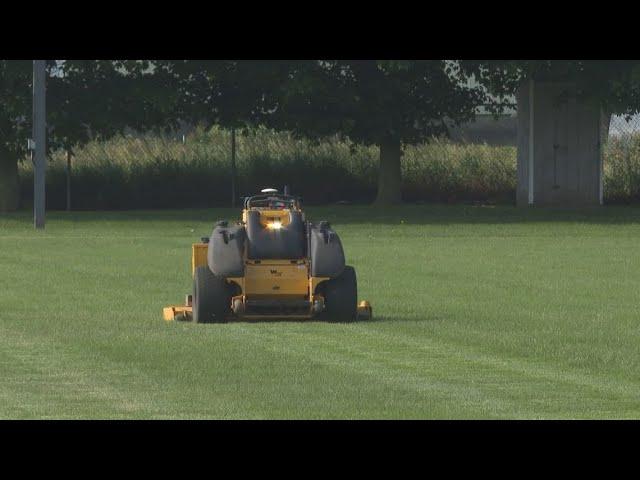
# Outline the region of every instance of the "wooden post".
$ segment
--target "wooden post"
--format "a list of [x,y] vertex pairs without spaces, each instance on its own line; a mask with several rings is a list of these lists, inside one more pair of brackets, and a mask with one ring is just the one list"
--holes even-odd
[[71,211],[71,157],[72,155],[70,150],[67,150],[66,155],[67,164],[66,167],[66,211]]
[[234,209],[236,205],[236,157],[236,136],[235,127],[232,127],[231,130],[231,197],[231,205]]

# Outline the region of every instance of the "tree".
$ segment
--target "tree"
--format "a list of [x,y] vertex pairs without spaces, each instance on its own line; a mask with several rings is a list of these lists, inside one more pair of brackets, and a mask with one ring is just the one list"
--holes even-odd
[[165,72],[176,92],[177,100],[173,117],[178,120],[200,123],[206,126],[217,124],[227,128],[242,128],[261,123],[277,106],[277,99],[275,95],[288,73],[288,63],[283,61],[250,61],[210,60],[206,61],[188,60],[156,62],[157,67]]
[[160,62],[156,65],[170,77],[177,96],[176,108],[173,114],[174,120],[196,123],[207,127],[214,124],[231,129],[231,186],[232,204],[235,204],[237,189],[235,161],[235,129],[246,129],[250,126],[265,123],[265,118],[269,116],[277,106],[275,94],[288,73],[287,63],[278,61],[240,61],[218,60],[202,61],[180,60]]
[[[169,126],[170,112],[175,110],[175,97],[171,95],[170,80],[162,69],[155,69],[151,63],[146,61],[90,60],[47,61],[47,118],[48,132],[47,147],[49,152],[59,148],[69,151],[95,137],[107,138],[121,132],[127,127],[141,130]],[[19,200],[18,161],[25,158],[27,138],[31,137],[32,61],[4,61],[0,62],[0,211],[11,211],[18,207]]]
[[175,109],[176,99],[165,71],[157,68],[150,61],[113,60],[109,61],[75,60],[64,60],[51,65],[47,88],[47,98],[50,147],[68,149],[97,137],[108,138],[122,132],[126,128],[142,131],[172,127],[171,114]]
[[377,204],[386,205],[401,202],[401,160],[403,145],[421,142],[436,136],[447,135],[449,127],[473,119],[476,107],[485,102],[483,92],[462,82],[455,63],[442,60],[420,61],[387,61],[373,60],[351,61],[291,61],[285,80],[278,87],[275,111],[262,120],[273,128],[289,130],[300,135],[315,138],[339,133],[357,143],[378,145],[380,153]]
[[401,159],[403,145],[423,141],[437,135],[447,135],[449,125],[473,119],[475,107],[484,102],[482,93],[460,81],[453,61],[313,61],[168,61],[168,70],[172,72],[179,90],[178,116],[207,124],[216,123],[229,128],[239,128],[259,124],[314,139],[336,134],[347,137],[357,143],[378,145],[380,149],[380,163],[377,202],[383,205],[401,202]]
[[595,102],[607,112],[625,115],[632,115],[640,111],[640,61],[636,60],[460,60],[460,71],[467,77],[473,76],[487,92],[496,96],[490,105],[495,109],[501,109],[501,101],[510,95],[514,95],[519,85],[530,78],[546,81],[566,81],[575,84],[577,93],[584,101]]
[[18,159],[26,154],[26,139],[30,137],[31,96],[32,64],[28,61],[16,61],[0,60],[0,212],[15,210],[18,206],[19,196],[18,169],[17,165]]

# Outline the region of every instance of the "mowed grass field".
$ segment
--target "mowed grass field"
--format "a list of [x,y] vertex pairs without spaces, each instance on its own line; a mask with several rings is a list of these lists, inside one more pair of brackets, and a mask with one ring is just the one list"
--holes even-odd
[[237,217],[237,210],[49,213],[46,231],[34,232],[29,212],[0,216],[0,418],[255,418],[640,418],[640,208],[609,208],[576,211],[478,207],[410,206],[388,209],[339,206],[307,209],[309,218],[330,220],[343,239],[348,262],[357,268],[360,298],[372,301],[375,320],[360,323],[282,322],[205,325],[162,321],[162,306],[181,302],[190,288],[190,243],[209,234],[214,220]]

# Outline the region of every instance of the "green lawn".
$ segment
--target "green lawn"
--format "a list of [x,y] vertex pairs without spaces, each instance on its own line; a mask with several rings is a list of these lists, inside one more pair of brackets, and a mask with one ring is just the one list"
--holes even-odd
[[0,418],[640,418],[640,320],[638,305],[640,289],[640,208],[607,208],[582,211],[518,210],[514,208],[410,206],[383,211],[368,207],[309,208],[310,218],[330,220],[343,239],[348,261],[357,268],[360,298],[372,301],[375,320],[356,324],[286,322],[203,325],[162,321],[162,306],[181,302],[190,288],[190,243],[209,233],[214,219],[237,217],[234,210],[49,213],[46,232],[32,231],[30,212],[0,216]]

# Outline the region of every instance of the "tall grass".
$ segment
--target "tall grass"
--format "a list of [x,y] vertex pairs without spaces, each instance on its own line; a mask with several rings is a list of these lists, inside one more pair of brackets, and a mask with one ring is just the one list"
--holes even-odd
[[606,200],[610,203],[634,203],[640,201],[640,134],[633,134],[610,138],[605,147],[604,154],[605,159],[604,166],[604,189]]
[[[137,137],[120,136],[107,141],[93,141],[75,152],[72,164],[72,201],[74,209],[104,209],[201,207],[227,205],[230,201],[230,132],[217,128],[206,131],[200,128],[188,136],[183,144],[182,139],[149,135]],[[318,142],[294,138],[288,133],[259,128],[237,136],[237,169],[240,195],[254,193],[261,187],[290,185],[294,193],[303,194],[306,201],[315,204],[339,201],[368,202],[373,200],[376,192],[378,152],[376,146],[362,146],[334,137]],[[442,140],[435,140],[427,144],[406,147],[403,158],[403,195],[406,201],[443,202],[490,201],[506,203],[514,202],[516,181],[516,148],[472,144],[458,145]],[[65,171],[66,161],[63,151],[52,154],[47,175],[47,200],[49,209],[61,209],[65,207],[66,189]],[[24,162],[20,169],[23,204],[28,204],[32,196],[32,171],[29,162]]]

